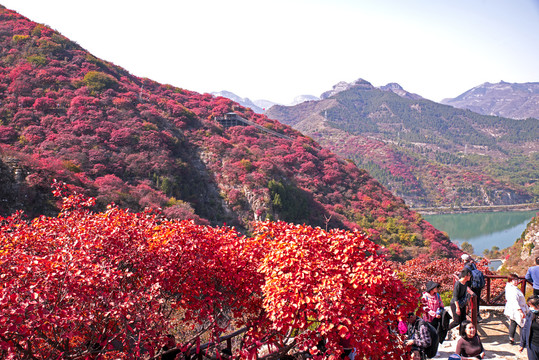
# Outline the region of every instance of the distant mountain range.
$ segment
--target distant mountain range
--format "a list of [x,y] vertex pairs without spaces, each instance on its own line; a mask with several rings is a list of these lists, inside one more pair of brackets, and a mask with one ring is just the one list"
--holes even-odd
[[[450,105],[457,108],[470,110],[483,115],[490,115],[516,119],[539,118],[539,83],[535,82],[523,83],[509,83],[502,81],[495,84],[485,83],[469,90],[455,98],[442,99],[441,104]],[[369,88],[375,88],[362,78],[350,83],[340,82],[331,89],[323,93],[319,97],[312,95],[300,95],[288,104],[279,103],[268,100],[256,100],[252,101],[248,98],[243,98],[229,91],[212,92],[213,95],[226,97],[258,113],[264,113],[274,105],[294,106],[305,101],[315,101],[328,98],[352,87],[365,86]],[[396,83],[391,83],[377,88],[384,91],[390,91],[402,97],[415,100],[422,99],[420,95],[408,92]]]
[[376,88],[367,81],[360,79],[352,83],[340,83],[321,96],[322,100],[308,102],[290,107],[275,105],[266,112],[267,116],[288,124],[313,138],[324,146],[353,161],[366,170],[409,204],[417,207],[499,205],[531,202],[539,198],[539,121],[533,119],[519,120],[483,115],[430,101],[405,91],[395,84],[385,88]]
[[[278,103],[268,100],[258,99],[260,100],[253,100],[253,101],[248,98],[243,98],[229,91],[222,91],[210,93],[215,96],[219,96],[227,98],[236,102],[242,106],[250,108],[255,112],[259,114],[263,114],[268,109],[274,105],[277,105]],[[319,100],[319,98],[315,96],[311,95],[298,95],[287,105],[292,106],[304,102],[304,101]]]
[[[256,100],[252,101],[248,98],[243,98],[229,91],[212,92],[211,95],[220,96],[233,100],[243,106],[250,108],[256,113],[263,114],[274,105],[279,105],[292,106],[300,104],[307,101],[317,101],[335,95],[352,87],[365,86],[368,88],[374,88],[371,84],[362,79],[359,79],[351,83],[341,82],[333,86],[332,90],[327,91],[323,93],[319,97],[312,95],[300,95],[295,97],[292,102],[286,104],[282,104],[268,100]],[[402,97],[412,99],[421,99],[421,96],[405,91],[398,83],[391,83],[380,87],[380,90],[392,92]]]
[[441,103],[464,109],[468,109],[483,115],[490,115],[499,116],[516,119],[521,119],[532,118],[539,119],[539,82],[519,83],[509,83],[502,81],[495,84],[485,83],[469,90],[455,98],[442,99]]

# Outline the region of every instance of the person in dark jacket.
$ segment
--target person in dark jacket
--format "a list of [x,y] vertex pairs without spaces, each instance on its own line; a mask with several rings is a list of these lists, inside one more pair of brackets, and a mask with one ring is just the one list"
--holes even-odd
[[530,310],[526,316],[525,322],[521,332],[520,343],[520,347],[519,351],[522,352],[524,348],[526,348],[528,357],[529,360],[539,360],[539,296],[534,295],[529,298],[527,302]]
[[411,347],[411,360],[420,360],[423,356],[425,349],[431,345],[432,341],[426,322],[422,319],[418,317],[415,313],[409,313],[407,319],[409,326],[409,338],[405,344]]
[[456,354],[460,355],[461,359],[465,360],[469,360],[482,359],[485,357],[485,351],[482,344],[476,329],[473,323],[468,320],[466,320],[461,323],[460,328],[460,333],[461,337],[458,341],[456,347]]
[[[482,288],[480,287],[474,287],[471,278],[467,285],[475,294],[477,298],[477,320],[480,321],[482,320],[479,310],[480,306],[480,301]],[[477,270],[478,270],[474,260],[471,256],[467,254],[462,254],[461,258],[464,263],[464,267],[468,269],[472,273],[472,277],[474,276],[473,275],[472,271]]]
[[467,307],[470,297],[468,293],[468,288],[467,284],[471,278],[471,272],[466,267],[459,273],[459,281],[455,282],[453,294],[450,304],[453,317],[453,321],[449,325],[449,330],[461,324],[466,318],[467,311]]
[[175,360],[177,355],[181,353],[181,351],[177,346],[176,341],[174,335],[170,334],[169,334],[167,335],[166,336],[166,342],[164,346],[162,347],[161,351],[162,355],[161,356],[161,360]]

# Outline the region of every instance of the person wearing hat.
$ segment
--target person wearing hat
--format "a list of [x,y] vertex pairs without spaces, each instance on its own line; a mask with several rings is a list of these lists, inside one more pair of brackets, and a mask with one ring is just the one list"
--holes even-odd
[[426,285],[426,289],[421,298],[421,302],[424,310],[423,319],[431,324],[436,330],[439,324],[444,305],[438,292],[439,284],[433,281],[428,281]]

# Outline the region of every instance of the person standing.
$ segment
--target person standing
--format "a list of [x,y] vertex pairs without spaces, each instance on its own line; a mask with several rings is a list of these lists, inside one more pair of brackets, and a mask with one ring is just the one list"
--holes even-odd
[[[463,254],[461,257],[464,263],[464,267],[468,269],[472,275],[470,280],[467,285],[473,291],[476,296],[477,302],[476,300],[477,306],[477,317],[478,321],[482,320],[479,311],[481,295],[482,288],[484,287],[484,278],[483,274],[477,267],[474,260],[471,256],[467,254]],[[478,279],[474,279],[475,276]]]
[[449,325],[449,330],[461,324],[466,318],[467,311],[467,307],[470,297],[470,295],[467,290],[468,288],[467,284],[470,280],[471,276],[471,272],[466,268],[461,270],[459,276],[459,280],[455,283],[454,287],[453,296],[451,300],[450,305],[453,317],[453,321]]
[[483,359],[485,356],[485,352],[479,336],[473,323],[468,320],[466,320],[461,323],[460,329],[460,333],[461,337],[458,341],[456,347],[456,354],[460,355],[462,360],[468,360]]
[[517,274],[510,274],[508,277],[508,281],[505,288],[505,293],[506,303],[504,313],[510,320],[509,335],[509,343],[514,346],[514,335],[515,335],[517,326],[522,329],[528,309],[525,298],[522,292],[518,287],[520,281]]
[[520,347],[519,351],[522,352],[524,348],[526,348],[528,357],[529,360],[539,360],[539,319],[538,315],[539,313],[539,296],[535,295],[529,297],[527,303],[530,310],[526,316],[525,322],[522,331],[520,339]]
[[533,295],[539,295],[539,255],[535,260],[535,266],[529,267],[525,276],[526,280],[533,285]]
[[437,330],[440,322],[442,310],[444,309],[444,305],[438,292],[439,284],[433,281],[428,281],[426,285],[426,289],[421,298],[421,302],[424,308],[423,319],[431,324]]

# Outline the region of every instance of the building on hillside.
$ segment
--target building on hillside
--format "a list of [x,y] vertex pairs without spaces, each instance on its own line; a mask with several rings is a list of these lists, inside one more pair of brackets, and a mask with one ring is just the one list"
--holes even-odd
[[248,124],[247,120],[241,117],[241,116],[234,112],[229,112],[220,117],[216,117],[216,120],[226,129],[235,126],[247,126]]
[[264,132],[273,136],[289,140],[292,140],[292,137],[277,132],[266,128],[252,121],[246,119],[242,117],[238,114],[234,112],[230,112],[220,116],[214,118],[219,123],[226,129],[235,126],[253,126],[260,131]]

